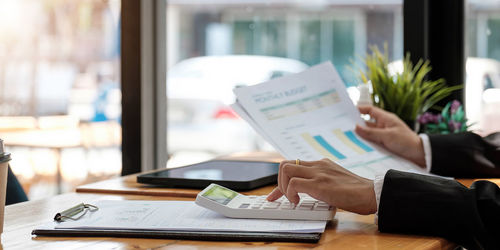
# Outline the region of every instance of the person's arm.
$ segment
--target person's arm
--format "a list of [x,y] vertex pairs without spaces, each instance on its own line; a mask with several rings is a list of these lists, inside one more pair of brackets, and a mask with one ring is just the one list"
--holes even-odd
[[390,169],[385,176],[378,211],[378,227],[381,232],[431,235],[444,237],[471,249],[483,248],[488,249],[500,249],[500,226],[500,188],[492,182],[482,181],[475,182],[470,189],[453,180],[402,172]]
[[306,193],[315,198],[343,210],[361,214],[372,214],[378,212],[378,227],[381,232],[419,234],[444,237],[471,249],[481,248],[490,249],[500,249],[500,219],[500,189],[495,184],[485,181],[475,182],[470,189],[453,180],[392,170],[388,171],[384,177],[380,197],[376,195],[377,186],[373,181],[356,175],[327,159],[317,161],[301,161],[300,165],[296,165],[293,161],[283,161],[280,165],[278,180],[278,187],[268,195],[268,200],[273,201],[284,195],[293,203],[299,203],[298,193]]
[[[422,137],[413,132],[404,122],[395,115],[376,107],[370,106],[359,106],[360,113],[369,114],[373,121],[366,122],[366,126],[360,125],[356,125],[356,133],[365,139],[381,146],[393,153],[415,163],[420,166],[437,175],[472,178],[485,177],[500,177],[500,133],[493,134],[483,138],[478,135],[473,133],[445,134],[437,134],[427,135],[430,146],[425,147]],[[431,159],[428,165],[426,157]],[[430,152],[425,152],[425,148],[430,149]]]
[[430,142],[432,153],[432,164],[431,172],[438,175],[458,177],[476,178],[481,177],[500,177],[500,133],[490,135],[484,138],[474,133],[464,133],[441,135],[428,135]]
[[389,151],[401,157],[413,162],[423,168],[427,167],[426,166],[425,156],[423,144],[421,137],[413,131],[400,119],[394,114],[373,106],[359,106],[358,108],[361,113],[370,115],[372,121],[367,121],[364,127],[363,124],[358,124],[355,129],[355,132],[364,139],[377,144],[383,147]]
[[362,214],[374,214],[377,210],[377,204],[374,189],[374,185],[373,181],[356,175],[328,159],[324,159],[317,161],[300,161],[300,165],[295,164],[295,161],[281,161],[278,176],[278,187],[269,194],[267,198],[269,201],[273,201],[284,195],[291,203],[298,204],[300,200],[298,193],[307,193],[312,197],[344,210]]

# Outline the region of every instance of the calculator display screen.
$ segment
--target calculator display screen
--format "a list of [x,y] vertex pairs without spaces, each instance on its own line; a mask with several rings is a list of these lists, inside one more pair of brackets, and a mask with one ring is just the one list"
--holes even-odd
[[238,195],[238,193],[220,186],[214,186],[202,194],[202,196],[219,203],[225,205],[229,203],[232,199]]

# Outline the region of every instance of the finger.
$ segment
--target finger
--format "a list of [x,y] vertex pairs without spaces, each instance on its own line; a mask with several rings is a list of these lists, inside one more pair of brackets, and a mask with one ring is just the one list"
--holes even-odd
[[280,163],[278,177],[278,187],[281,191],[284,195],[284,193],[286,189],[283,188],[284,178],[285,180],[283,173],[283,168],[285,164],[290,164],[295,162],[296,161],[289,160],[285,160],[281,162]]
[[314,173],[309,167],[305,166],[301,166],[293,164],[285,164],[283,168],[282,187],[282,192],[284,195],[286,191],[289,184],[290,179],[296,177],[304,178],[309,179],[313,177]]
[[269,201],[273,201],[277,199],[278,199],[283,196],[283,194],[279,188],[275,188],[271,193],[269,193],[266,199]]
[[368,113],[372,110],[373,106],[362,105],[358,105],[360,106],[357,106],[359,111],[361,112],[359,113],[366,114],[370,114]]
[[376,122],[365,121],[366,126],[369,127],[375,128],[379,126],[378,125]]
[[283,166],[283,174],[287,175],[285,176],[295,177],[308,178],[312,178],[314,174],[314,172],[308,167],[303,165],[287,164]]
[[298,194],[299,193],[305,193],[309,194],[313,192],[317,184],[314,180],[310,179],[306,179],[298,177],[295,177],[290,180],[286,193],[286,196],[291,203],[297,204],[300,202],[300,198]]
[[319,161],[305,161],[301,160],[300,162],[300,166],[306,166],[310,167],[311,166],[318,165]]
[[377,120],[381,119],[388,114],[387,113],[387,112],[377,107],[371,106],[358,106],[360,113],[365,114],[369,114],[371,118]]
[[364,139],[374,142],[381,144],[386,135],[386,130],[382,128],[375,128],[356,125],[355,132]]
[[282,161],[281,163],[280,161],[278,176],[278,189],[279,189],[283,192],[282,186],[282,182],[281,179],[283,175],[282,170],[283,172],[283,165],[285,162],[286,161]]

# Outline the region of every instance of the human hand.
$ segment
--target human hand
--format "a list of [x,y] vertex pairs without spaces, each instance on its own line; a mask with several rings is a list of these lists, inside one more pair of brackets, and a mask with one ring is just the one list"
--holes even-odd
[[332,206],[345,210],[361,214],[371,214],[377,211],[376,199],[373,185],[373,181],[356,175],[343,168],[327,158],[319,161],[300,161],[300,165],[296,165],[294,161],[284,161],[280,163],[278,179],[278,187],[269,194],[267,198],[269,201],[273,201],[284,195],[294,204],[298,204],[300,200],[298,193],[306,193],[314,198],[325,202]]
[[425,155],[421,138],[414,132],[398,117],[394,114],[373,106],[359,106],[358,109],[363,114],[369,114],[376,122],[366,122],[366,126],[356,125],[355,131],[358,135],[367,140],[373,142],[382,146],[389,151],[395,154],[411,161],[422,167],[425,167]]

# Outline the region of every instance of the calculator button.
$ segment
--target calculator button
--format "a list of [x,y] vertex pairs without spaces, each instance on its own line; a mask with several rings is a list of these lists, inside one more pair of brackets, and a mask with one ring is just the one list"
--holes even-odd
[[317,207],[330,207],[330,205],[325,203],[323,204],[319,203],[318,202]]
[[313,207],[314,207],[315,204],[313,203],[301,203],[297,206]]
[[276,207],[263,207],[263,209],[278,209],[277,205]]
[[316,203],[313,201],[304,201],[300,204],[309,205],[313,205]]
[[295,209],[295,206],[291,205],[283,205],[279,208],[285,210],[291,210]]
[[321,211],[326,211],[330,209],[330,207],[320,206],[316,206],[318,207],[314,208],[314,210]]
[[278,202],[268,202],[263,204],[265,205],[263,206],[279,206],[282,204]]
[[310,207],[299,207],[296,209],[301,210],[312,210],[312,208]]
[[260,209],[261,207],[261,205],[255,205],[251,206],[251,209]]
[[263,205],[265,206],[262,208],[267,209],[274,209],[278,208],[281,204],[278,202],[270,202]]
[[247,208],[251,205],[248,203],[244,203],[240,205],[239,208]]
[[313,205],[301,205],[297,208],[300,210],[311,210],[313,207]]

